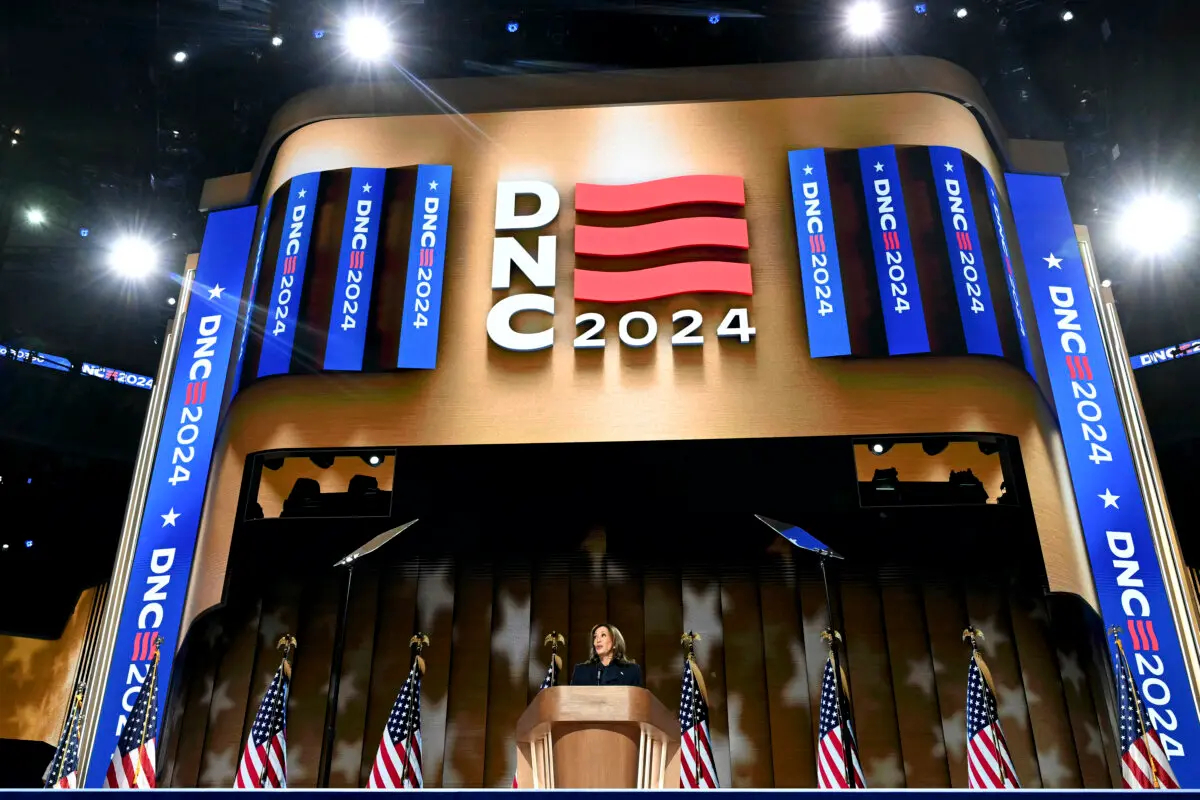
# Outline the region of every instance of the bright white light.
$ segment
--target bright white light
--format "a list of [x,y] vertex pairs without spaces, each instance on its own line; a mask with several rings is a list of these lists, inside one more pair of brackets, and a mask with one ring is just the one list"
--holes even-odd
[[1187,236],[1190,226],[1188,209],[1180,201],[1161,195],[1146,195],[1135,200],[1119,220],[1119,235],[1124,242],[1140,251],[1153,255],[1160,255],[1170,252]]
[[968,10],[964,7],[960,7],[955,10],[955,16],[959,19],[965,19],[968,15]]
[[31,208],[26,211],[26,221],[31,225],[36,226],[40,226],[46,222],[46,215],[40,208]]
[[276,35],[271,40],[272,46],[276,47],[280,47],[283,43],[283,37]]
[[1063,11],[1061,15],[1061,19],[1065,22],[1071,22],[1075,17],[1074,13],[1069,9]]
[[181,50],[174,53],[173,58],[174,62],[180,64],[184,63],[188,59],[188,54],[184,51]]
[[1101,284],[1103,288],[1111,288],[1113,282],[1109,279],[1104,279]]
[[379,456],[375,455],[371,455],[368,460],[370,465],[375,466],[379,464],[381,460]]
[[884,28],[884,15],[883,10],[879,3],[872,0],[861,0],[850,7],[847,13],[846,24],[852,34],[857,37],[870,37],[878,34]]
[[167,298],[167,304],[171,306],[177,305],[176,304],[176,298],[172,297],[168,297],[170,298]]
[[355,58],[362,61],[378,61],[387,56],[392,50],[393,44],[390,32],[387,26],[380,20],[368,17],[355,17],[347,21],[344,28],[346,50]]
[[115,243],[109,255],[109,265],[116,272],[130,278],[142,278],[156,268],[158,260],[158,254],[154,246],[143,240],[132,237],[124,237]]
[[884,448],[882,444],[877,443],[872,446],[872,451],[876,454],[881,454],[884,452]]

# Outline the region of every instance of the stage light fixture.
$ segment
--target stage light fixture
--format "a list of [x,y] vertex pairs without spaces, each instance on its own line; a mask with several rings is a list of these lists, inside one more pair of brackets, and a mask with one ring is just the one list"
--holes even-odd
[[721,16],[719,13],[715,13],[708,16],[708,20],[709,24],[714,25],[718,24],[721,20]]
[[884,453],[884,445],[877,443],[871,446],[872,452],[878,455]]
[[26,221],[33,226],[42,226],[46,221],[46,217],[45,213],[42,209],[34,207],[35,208],[29,208],[26,212]]
[[80,227],[78,233],[81,238],[87,238],[90,234],[90,229],[86,227]]
[[1109,278],[1102,281],[1101,286],[1104,288],[1112,288],[1112,282]]
[[322,469],[327,469],[333,466],[335,460],[335,456],[330,454],[317,454],[310,456],[310,459],[316,466]]
[[174,297],[168,297],[166,301],[168,305],[172,306],[176,305],[176,298]]
[[156,268],[158,261],[158,254],[153,245],[146,241],[132,236],[126,236],[118,240],[113,246],[109,255],[109,265],[116,272],[130,278],[142,278]]
[[914,5],[914,12],[920,15],[926,15],[928,10],[926,3],[918,3]]
[[314,39],[322,39],[325,35],[325,31],[322,29],[313,29],[312,35]]
[[394,47],[389,29],[383,21],[365,16],[350,18],[344,25],[345,45],[350,55],[363,62],[379,61],[388,56]]
[[378,466],[381,462],[381,458],[377,455],[371,455],[368,459],[368,463],[372,466]]
[[848,29],[854,36],[862,38],[874,36],[881,32],[884,26],[884,13],[880,4],[874,0],[860,0],[849,8],[846,19]]
[[957,7],[954,12],[956,18],[961,20],[967,18],[969,11],[964,7]]
[[1163,255],[1175,249],[1189,233],[1190,225],[1188,209],[1181,201],[1161,194],[1149,194],[1135,199],[1118,221],[1118,233],[1124,243],[1151,255]]
[[277,47],[282,46],[284,40],[280,35],[276,35],[272,37],[271,42],[272,46]]
[[15,138],[11,139],[10,144],[12,146],[16,146],[18,143],[18,139]]
[[519,29],[519,23],[516,21],[509,21],[506,26],[507,32],[512,33],[516,33]]
[[24,542],[26,549],[28,549],[32,548],[34,543],[33,540],[27,540]]
[[9,544],[5,543],[0,548],[0,549],[4,550],[8,550],[9,548]]
[[1067,9],[1062,12],[1061,17],[1062,21],[1067,22],[1071,22],[1075,17],[1074,13],[1071,10]]
[[184,51],[180,50],[175,52],[173,56],[173,61],[178,64],[184,63],[188,58],[188,54]]

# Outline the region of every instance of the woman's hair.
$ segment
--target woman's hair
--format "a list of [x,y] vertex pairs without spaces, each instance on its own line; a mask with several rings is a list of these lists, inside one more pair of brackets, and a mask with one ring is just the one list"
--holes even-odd
[[613,642],[613,662],[624,664],[637,663],[626,655],[626,643],[619,629],[609,623],[601,623],[592,627],[588,638],[591,643],[590,655],[587,663],[600,663],[600,659],[595,650],[594,642],[596,630],[602,627],[608,629]]

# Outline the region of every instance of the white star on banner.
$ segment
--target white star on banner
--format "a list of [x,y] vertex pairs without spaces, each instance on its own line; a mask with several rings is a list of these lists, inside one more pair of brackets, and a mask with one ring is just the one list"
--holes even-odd
[[362,192],[365,194],[369,194],[372,188],[372,187],[369,183],[362,185]]
[[431,181],[429,184],[429,189],[431,190],[435,190],[439,187],[436,181]]
[[1120,496],[1112,494],[1110,490],[1106,487],[1106,492],[1097,496],[1104,501],[1104,508],[1112,507],[1120,509],[1117,502]]
[[877,162],[874,166],[876,172],[878,173],[884,171],[884,166],[881,162]]
[[1049,257],[1044,259],[1048,264],[1048,268],[1054,268],[1061,269],[1062,258],[1057,258],[1052,252]]
[[209,290],[209,300],[220,299],[224,290],[224,287],[222,287],[217,283],[213,288]]
[[806,165],[804,168],[804,174],[807,176],[813,174],[814,168],[810,165]]
[[307,190],[303,189],[298,192],[298,197],[301,199],[305,198],[306,195],[306,191]]
[[946,171],[951,173],[954,171],[954,167],[952,163],[950,162],[946,162],[945,167]]
[[180,514],[176,512],[172,506],[167,514],[160,515],[164,521],[161,527],[167,527],[168,525],[172,527],[176,527],[176,521]]

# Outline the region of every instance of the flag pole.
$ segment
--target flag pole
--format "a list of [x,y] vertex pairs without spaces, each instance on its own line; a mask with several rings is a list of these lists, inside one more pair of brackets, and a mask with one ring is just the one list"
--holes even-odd
[[[82,705],[82,700],[85,682],[81,681],[76,685],[76,690],[73,700],[71,711],[68,716],[67,722],[60,736],[60,746],[69,747],[70,733],[77,721]],[[62,778],[62,773],[66,763],[66,751],[60,754],[58,770],[52,779],[55,787]]]
[[[282,702],[283,711],[286,720],[287,706],[287,700],[290,687],[291,670],[290,663],[290,657],[297,644],[296,638],[290,634],[286,634],[277,642],[277,649],[283,651],[281,666],[284,672],[284,684],[280,688],[284,695]],[[263,757],[262,766],[258,779],[258,787],[262,788],[265,782],[265,776],[269,763],[269,758]],[[286,781],[286,773],[281,776],[281,783]],[[286,771],[286,762],[283,767]],[[268,743],[268,753],[270,748]]]
[[150,696],[147,700],[146,709],[143,718],[142,730],[138,747],[133,785],[136,787],[141,775],[141,753],[147,740],[147,731],[152,708],[149,700],[154,699],[153,711],[157,717],[157,704],[156,685],[160,655],[160,646],[163,640],[161,636],[156,634],[154,643],[153,660],[149,679],[150,685]]
[[[1120,628],[1114,625],[1109,628],[1109,632],[1112,636],[1123,668],[1131,684],[1134,679],[1126,658],[1119,632]],[[1147,733],[1150,729],[1145,723],[1142,712],[1140,692],[1135,685],[1131,685],[1131,689],[1134,696],[1134,706],[1140,730]],[[1158,774],[1155,758],[1147,758],[1150,768],[1154,790],[1162,788]]]
[[[414,696],[410,698],[405,710],[405,720],[404,727],[406,739],[402,744],[404,755],[398,788],[403,789],[412,756],[412,749],[410,745],[413,735],[412,724],[413,710],[419,699],[419,693],[414,685]],[[419,631],[410,640],[410,647],[415,647],[416,651],[413,657],[413,664],[410,677],[415,673],[424,674],[424,662],[421,654],[424,647],[429,645],[430,637]]]
[[850,736],[842,703],[843,690],[842,683],[842,671],[837,648],[837,640],[841,637],[834,627],[832,596],[829,583],[827,567],[828,555],[822,552],[819,556],[819,564],[825,593],[827,617],[826,636],[829,642],[830,654],[833,663],[839,731],[841,736],[844,756],[845,781],[849,789],[856,788],[853,769],[853,761],[850,748]]
[[317,786],[327,788],[330,776],[336,726],[337,707],[343,661],[348,608],[355,564],[361,558],[373,552],[418,521],[414,520],[391,529],[371,539],[365,544],[335,563],[334,568],[345,566],[347,570],[344,592],[340,600],[335,632],[335,641],[330,676]]

